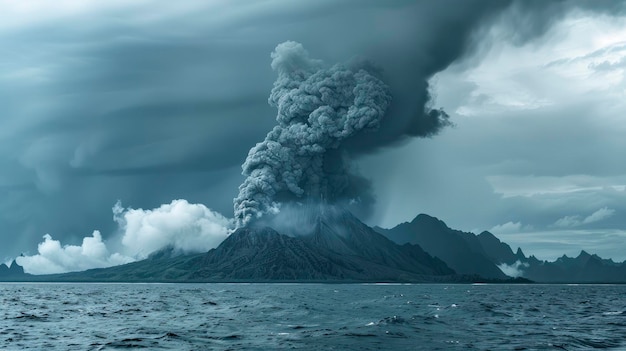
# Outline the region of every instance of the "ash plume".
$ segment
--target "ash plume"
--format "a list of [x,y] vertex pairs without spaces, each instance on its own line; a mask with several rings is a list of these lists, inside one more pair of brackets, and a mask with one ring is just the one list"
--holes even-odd
[[320,60],[312,59],[300,43],[288,41],[278,45],[272,54],[271,67],[279,74],[267,102],[278,109],[277,120],[278,124],[267,134],[266,138],[251,149],[242,168],[246,178],[239,188],[239,194],[234,200],[234,210],[238,228],[247,225],[250,221],[267,213],[277,212],[280,201],[302,198],[317,198],[330,201],[345,196],[351,179],[357,177],[350,174],[345,155],[339,149],[344,141],[357,134],[378,128],[391,101],[391,97],[387,86],[370,71],[368,64],[336,65],[327,68]]

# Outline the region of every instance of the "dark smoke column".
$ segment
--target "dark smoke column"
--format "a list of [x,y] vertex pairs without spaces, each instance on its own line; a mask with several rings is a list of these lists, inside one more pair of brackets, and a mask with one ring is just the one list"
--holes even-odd
[[338,149],[344,140],[360,132],[377,129],[391,101],[387,86],[363,67],[338,65],[325,69],[321,61],[310,58],[307,52],[300,43],[289,41],[278,45],[272,54],[271,67],[279,74],[267,102],[278,109],[277,124],[267,135],[265,139],[250,150],[242,169],[246,179],[239,187],[239,194],[234,200],[234,210],[238,228],[247,225],[250,221],[267,213],[278,212],[279,199],[316,198],[327,198],[334,191],[331,179],[337,178],[336,170],[332,175],[326,174],[324,163],[329,151]]

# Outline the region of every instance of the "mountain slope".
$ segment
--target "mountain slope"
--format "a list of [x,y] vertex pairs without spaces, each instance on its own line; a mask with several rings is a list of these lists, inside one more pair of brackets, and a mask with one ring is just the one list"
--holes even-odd
[[315,232],[302,238],[314,245],[330,250],[342,255],[361,257],[370,262],[398,269],[432,275],[453,273],[444,262],[428,254],[418,246],[410,244],[400,246],[390,240],[363,223],[348,211],[335,207],[331,207],[320,213],[316,219]]
[[[491,233],[487,231],[484,231],[476,237],[481,245],[483,251],[488,258],[493,262],[497,264],[504,263],[511,265],[520,259],[519,255],[514,254],[510,246],[507,244],[501,241]],[[521,252],[521,249],[518,249],[518,252]]]
[[[398,250],[399,255],[406,261],[404,265],[390,265],[382,260],[373,260],[359,251],[346,252],[346,245],[340,245],[338,251],[333,250],[333,246],[327,243],[340,241],[345,244],[340,237],[331,234],[317,232],[310,236],[294,237],[280,234],[269,227],[263,228],[247,228],[241,229],[231,235],[217,248],[206,254],[203,259],[203,268],[195,274],[193,278],[217,277],[221,279],[284,280],[387,280],[395,281],[404,280],[423,280],[422,275],[431,275],[454,274],[443,263],[428,256],[435,264],[433,268],[418,259]],[[390,242],[392,249],[399,247]]]
[[9,268],[6,264],[2,263],[1,265],[0,263],[0,276],[5,276],[9,274]]

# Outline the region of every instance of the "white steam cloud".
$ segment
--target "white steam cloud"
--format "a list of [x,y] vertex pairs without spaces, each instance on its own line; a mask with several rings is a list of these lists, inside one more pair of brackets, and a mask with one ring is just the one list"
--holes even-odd
[[503,263],[497,266],[504,274],[510,277],[516,278],[518,277],[522,277],[524,273],[523,268],[529,267],[529,263],[523,263],[519,260],[514,263],[510,265]]
[[226,238],[232,225],[232,221],[218,213],[213,211],[201,204],[191,204],[184,200],[174,200],[169,204],[165,204],[153,210],[133,209],[123,209],[119,201],[113,208],[114,219],[118,224],[123,233],[122,244],[135,258],[140,259],[146,258],[151,253],[167,248],[171,248],[180,253],[189,253],[204,252],[216,247]]
[[378,128],[391,99],[386,84],[367,71],[367,64],[355,65],[336,65],[325,69],[322,62],[311,58],[301,44],[291,41],[278,44],[272,55],[271,67],[279,74],[267,102],[278,109],[277,124],[267,135],[265,139],[250,150],[242,169],[246,178],[239,188],[239,194],[234,200],[234,210],[238,228],[267,213],[275,213],[279,207],[279,199],[308,197],[329,200],[342,196],[342,191],[349,176],[343,159],[336,159],[332,171],[327,169],[329,152],[338,149],[345,140],[360,132]]
[[515,222],[509,221],[509,222],[502,224],[497,225],[491,228],[489,231],[493,233],[499,233],[497,234],[508,233],[517,233],[521,231],[522,229],[522,223],[520,222]]
[[557,220],[554,224],[554,226],[563,228],[567,228],[576,227],[601,221],[610,217],[615,213],[616,210],[605,207],[603,207],[588,216],[583,218],[577,215],[571,216],[565,216]]
[[26,273],[37,274],[47,274],[62,273],[70,271],[80,271],[92,268],[100,268],[113,266],[128,263],[134,261],[132,257],[125,256],[118,253],[110,254],[105,244],[102,240],[100,232],[96,230],[90,237],[85,237],[80,246],[72,245],[68,245],[62,246],[60,241],[54,240],[50,234],[44,235],[44,241],[38,245],[38,254],[31,256],[23,256],[16,258],[16,262],[23,267]]
[[114,220],[118,223],[121,236],[117,238],[119,242],[109,243],[109,247],[113,246],[118,247],[120,252],[111,253],[99,231],[94,231],[92,236],[84,238],[81,245],[63,245],[47,233],[44,237],[44,241],[38,245],[38,251],[35,255],[18,257],[15,261],[23,267],[26,273],[35,274],[50,274],[109,267],[147,258],[152,253],[164,249],[171,249],[178,254],[205,252],[219,245],[227,236],[233,225],[233,220],[209,209],[201,204],[191,204],[184,200],[176,200],[151,210],[123,208],[119,201],[112,207]]

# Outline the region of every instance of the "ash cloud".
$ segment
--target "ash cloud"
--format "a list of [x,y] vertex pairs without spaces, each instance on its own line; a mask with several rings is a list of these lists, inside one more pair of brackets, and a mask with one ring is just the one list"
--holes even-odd
[[277,125],[267,134],[266,138],[251,149],[242,168],[246,178],[239,188],[239,194],[234,200],[234,211],[238,226],[244,226],[267,213],[277,213],[281,201],[305,198],[332,201],[350,197],[351,179],[359,178],[350,173],[346,155],[340,149],[344,141],[361,132],[372,131],[378,128],[391,101],[388,87],[362,64],[344,65],[339,64],[326,68],[320,60],[312,59],[300,43],[288,41],[278,45],[271,55],[272,59],[271,68],[279,74],[267,102],[278,109]]
[[[473,56],[490,44],[480,40],[488,37],[491,26],[495,23],[515,19],[515,25],[502,26],[504,30],[500,37],[520,45],[541,36],[555,22],[576,7],[588,8],[595,11],[606,11],[606,5],[584,6],[568,2],[551,4],[539,1],[476,1],[456,2],[452,7],[446,1],[435,4],[418,3],[406,6],[407,13],[415,14],[426,10],[430,15],[408,26],[414,33],[415,45],[403,49],[403,55],[410,58],[410,64],[402,65],[402,70],[393,67],[403,61],[401,57],[373,53],[373,57],[392,72],[386,73],[369,63],[325,67],[322,61],[311,58],[301,44],[294,42],[281,43],[272,54],[272,69],[279,74],[268,102],[278,109],[277,126],[267,135],[265,140],[251,149],[243,166],[243,175],[247,177],[239,189],[239,195],[234,199],[235,218],[239,227],[266,213],[277,213],[282,202],[314,198],[332,201],[339,199],[356,199],[365,214],[375,198],[368,190],[370,182],[350,171],[350,159],[388,147],[393,147],[415,137],[426,138],[433,137],[452,124],[448,112],[434,106],[429,83],[433,76],[453,64],[470,64]],[[373,113],[350,107],[358,103],[349,90],[363,83],[370,85],[366,93],[377,95],[368,106]],[[360,75],[370,77],[367,82],[353,81]],[[345,124],[346,117],[359,129]],[[334,164],[333,172],[324,168]]]

